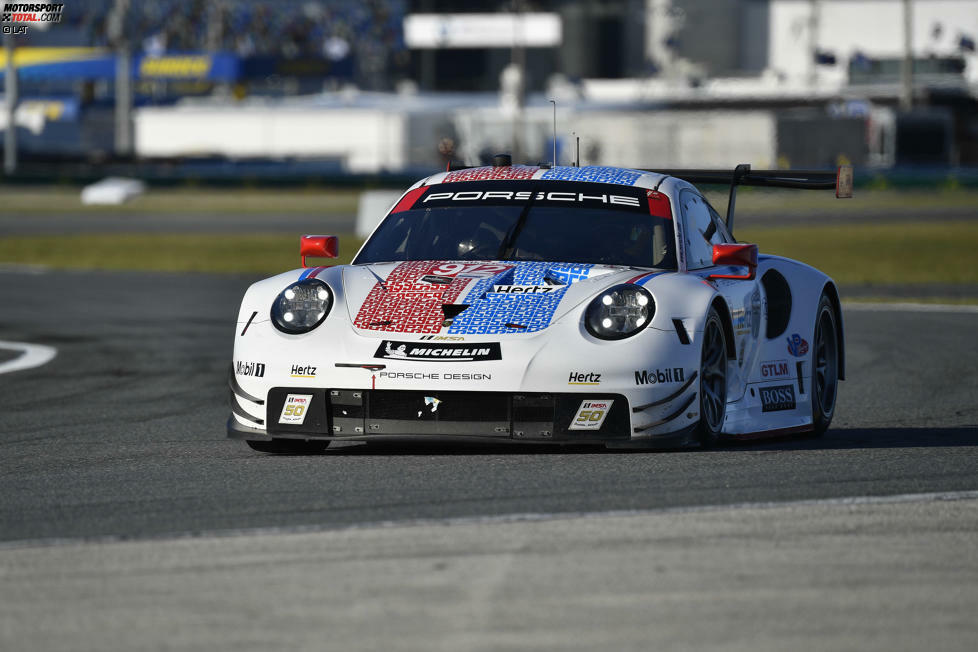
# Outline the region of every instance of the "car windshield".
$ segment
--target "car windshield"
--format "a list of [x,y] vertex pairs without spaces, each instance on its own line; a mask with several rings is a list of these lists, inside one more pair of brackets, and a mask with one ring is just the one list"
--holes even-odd
[[353,264],[398,261],[429,260],[514,260],[605,264],[676,269],[675,243],[672,219],[650,215],[644,189],[600,184],[577,184],[536,184],[531,181],[490,184],[444,184],[421,189],[408,210],[395,210],[372,235]]

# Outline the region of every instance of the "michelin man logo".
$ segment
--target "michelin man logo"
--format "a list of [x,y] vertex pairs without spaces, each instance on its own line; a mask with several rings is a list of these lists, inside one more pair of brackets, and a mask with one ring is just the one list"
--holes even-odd
[[[425,406],[430,408],[430,413],[435,413],[437,410],[441,400],[435,397],[425,396],[424,398]],[[423,413],[423,410],[418,410],[418,417],[421,417]]]

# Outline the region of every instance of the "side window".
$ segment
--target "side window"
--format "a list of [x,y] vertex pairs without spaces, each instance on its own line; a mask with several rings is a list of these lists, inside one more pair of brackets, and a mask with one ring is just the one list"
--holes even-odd
[[711,205],[707,201],[707,206],[712,216],[712,217],[718,228],[718,232],[724,243],[732,243],[736,242],[729,231],[726,224],[725,219],[721,217]]
[[716,222],[707,202],[696,193],[688,190],[682,192],[680,198],[685,224],[686,253],[687,265],[688,269],[697,269],[712,266],[712,245],[726,242],[725,237],[726,229]]

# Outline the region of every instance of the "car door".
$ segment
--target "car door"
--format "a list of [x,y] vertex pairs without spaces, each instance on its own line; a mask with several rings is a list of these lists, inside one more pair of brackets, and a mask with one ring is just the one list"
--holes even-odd
[[715,244],[735,242],[717,213],[699,193],[688,189],[680,192],[680,203],[683,220],[687,270],[708,280],[724,298],[730,311],[736,356],[729,359],[727,383],[727,401],[735,401],[743,396],[750,370],[753,366],[759,349],[759,336],[762,324],[762,294],[757,279],[748,280],[730,279],[708,279],[709,275],[716,272],[729,273],[727,268],[719,269],[713,264],[712,249]]

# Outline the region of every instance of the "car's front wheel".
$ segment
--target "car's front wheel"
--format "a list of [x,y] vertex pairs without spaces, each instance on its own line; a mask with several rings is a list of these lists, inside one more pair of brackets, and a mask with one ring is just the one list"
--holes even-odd
[[839,351],[835,311],[829,297],[823,294],[820,300],[816,315],[814,334],[813,371],[811,380],[814,435],[819,436],[827,430],[833,418],[839,383]]
[[700,419],[696,432],[697,438],[702,446],[710,446],[718,441],[724,423],[726,398],[727,350],[722,322],[715,309],[711,308],[704,327],[701,358],[699,390],[699,405]]
[[311,441],[295,439],[289,439],[275,438],[270,441],[252,440],[247,440],[247,445],[256,451],[268,453],[292,455],[315,454],[324,452],[328,446],[330,442],[326,441]]

